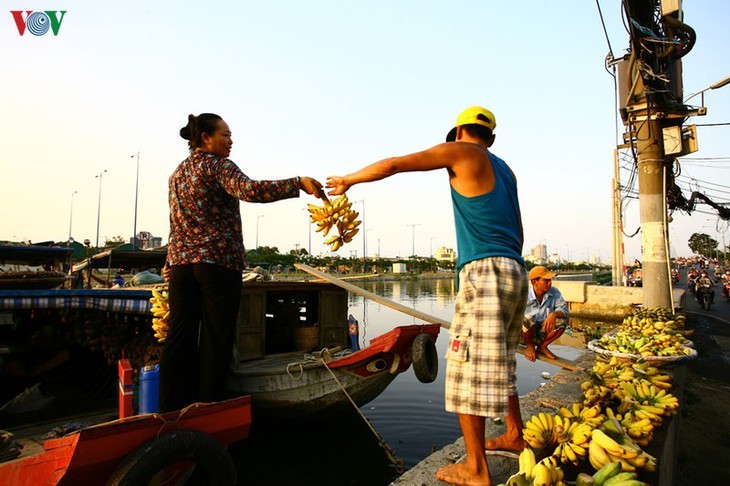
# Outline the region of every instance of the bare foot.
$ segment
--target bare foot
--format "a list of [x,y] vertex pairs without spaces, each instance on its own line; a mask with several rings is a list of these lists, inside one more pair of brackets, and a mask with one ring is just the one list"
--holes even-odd
[[550,359],[555,359],[558,357],[553,353],[545,346],[540,346],[537,350],[538,353],[543,355]]
[[441,467],[436,474],[436,478],[441,481],[460,486],[492,486],[491,478],[486,470],[479,474],[472,471],[468,468],[466,463],[458,463]]
[[536,357],[536,351],[535,347],[528,344],[528,345],[525,346],[524,357],[530,361],[535,363]]
[[512,435],[507,435],[506,433],[497,437],[485,439],[485,450],[500,450],[516,452],[518,453],[522,451],[527,445],[526,441],[522,438],[521,434],[516,436]]

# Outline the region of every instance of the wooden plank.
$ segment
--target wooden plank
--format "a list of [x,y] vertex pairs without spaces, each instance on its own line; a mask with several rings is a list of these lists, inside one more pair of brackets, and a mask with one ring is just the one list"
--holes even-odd
[[[344,281],[333,276],[315,269],[305,264],[295,263],[295,267],[310,274],[318,277],[353,293],[375,301],[381,304],[399,311],[411,316],[429,323],[440,324],[444,329],[449,329],[451,325],[449,321],[417,310],[368,291],[362,288]],[[537,358],[542,361],[551,364],[573,371],[576,370],[583,370],[583,368],[575,365],[574,362],[559,357],[553,359],[538,354]],[[524,355],[524,346],[517,346],[517,352]]]

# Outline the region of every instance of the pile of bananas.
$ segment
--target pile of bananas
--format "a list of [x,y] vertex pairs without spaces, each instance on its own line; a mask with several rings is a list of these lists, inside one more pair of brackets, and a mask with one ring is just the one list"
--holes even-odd
[[591,476],[585,473],[580,473],[576,479],[576,486],[648,486],[648,484],[638,480],[636,472],[621,472],[621,465],[616,462],[609,462],[597,471]]
[[596,345],[605,350],[643,356],[666,356],[691,355],[692,351],[685,346],[690,342],[684,337],[693,331],[684,329],[686,320],[685,315],[674,315],[670,310],[658,307],[653,309],[633,309],[632,314],[625,317],[615,333],[604,335]]
[[528,447],[521,452],[519,459],[519,469],[517,473],[509,478],[504,486],[564,486],[563,478],[565,473],[559,466],[556,458],[552,456],[545,458],[538,462],[532,449]]
[[149,299],[152,304],[152,306],[150,310],[153,315],[152,324],[152,328],[155,333],[154,336],[161,344],[165,341],[169,330],[169,323],[168,325],[169,313],[168,293],[166,290],[161,292],[154,289],[152,289],[152,298]]
[[588,449],[588,455],[590,463],[598,471],[610,462],[618,462],[621,466],[621,471],[632,472],[637,470],[654,471],[657,467],[656,459],[641,448],[630,436],[626,434],[621,425],[616,419],[607,419],[602,428],[593,429]]
[[337,228],[338,234],[327,239],[324,244],[330,245],[333,252],[339,250],[345,243],[349,243],[359,231],[358,226],[362,223],[357,219],[359,213],[351,209],[352,203],[348,199],[346,194],[342,194],[333,201],[324,198],[324,206],[317,206],[313,204],[308,204],[308,209],[311,215],[310,221],[317,224],[316,232],[323,232],[323,236],[327,236],[333,227]]

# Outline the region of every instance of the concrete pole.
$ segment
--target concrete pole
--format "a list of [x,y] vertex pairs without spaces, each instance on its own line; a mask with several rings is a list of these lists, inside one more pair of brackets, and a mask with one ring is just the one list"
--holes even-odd
[[622,220],[621,213],[621,194],[618,149],[614,149],[614,166],[613,193],[613,241],[612,248],[613,252],[612,281],[612,286],[623,286],[623,268],[624,264],[623,259]]
[[665,221],[667,208],[664,195],[663,142],[661,127],[658,121],[651,119],[655,113],[651,106],[647,107],[645,119],[636,121],[637,131],[636,137],[637,141],[638,173],[641,231],[642,237],[642,270],[643,304],[646,309],[658,306],[671,309],[672,305],[671,287],[669,277]]

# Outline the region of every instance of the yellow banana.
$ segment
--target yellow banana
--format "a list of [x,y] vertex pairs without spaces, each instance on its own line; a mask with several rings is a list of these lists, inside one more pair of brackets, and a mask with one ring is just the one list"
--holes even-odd
[[592,432],[592,442],[594,441],[609,453],[620,457],[624,455],[626,451],[624,449],[620,444],[599,429],[594,429]]

